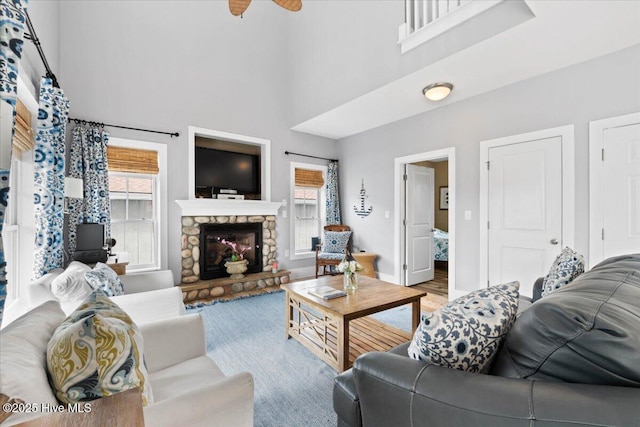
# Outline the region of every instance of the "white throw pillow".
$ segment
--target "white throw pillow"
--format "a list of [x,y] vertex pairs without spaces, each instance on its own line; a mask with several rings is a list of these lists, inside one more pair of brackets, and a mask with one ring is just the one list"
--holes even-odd
[[54,279],[51,285],[51,290],[54,296],[61,301],[69,301],[84,300],[93,290],[85,278],[84,274],[92,269],[85,264],[77,261],[72,261],[67,267],[64,272]]
[[47,375],[46,362],[47,345],[53,333],[66,317],[57,301],[48,301],[19,317],[0,331],[0,392],[10,397],[22,399],[26,404],[34,404],[31,409],[38,409],[36,413],[19,412],[13,413],[2,425],[3,427],[18,424],[25,421],[43,416],[40,412],[41,404],[46,403],[55,407],[58,403],[50,387]]

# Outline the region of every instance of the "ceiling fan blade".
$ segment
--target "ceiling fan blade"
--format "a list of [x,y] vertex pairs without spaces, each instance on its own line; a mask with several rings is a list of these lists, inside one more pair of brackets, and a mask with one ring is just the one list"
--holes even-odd
[[251,0],[229,0],[229,7],[231,14],[235,16],[239,16],[243,14],[246,10],[251,2]]
[[302,7],[302,0],[273,0],[275,3],[284,8],[290,11],[295,12],[300,11]]

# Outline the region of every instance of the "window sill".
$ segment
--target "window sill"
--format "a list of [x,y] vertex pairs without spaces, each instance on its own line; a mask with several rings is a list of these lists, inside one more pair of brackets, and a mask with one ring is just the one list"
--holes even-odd
[[127,266],[126,274],[133,274],[150,272],[155,271],[159,271],[160,267],[157,266],[149,267],[138,268],[132,267]]

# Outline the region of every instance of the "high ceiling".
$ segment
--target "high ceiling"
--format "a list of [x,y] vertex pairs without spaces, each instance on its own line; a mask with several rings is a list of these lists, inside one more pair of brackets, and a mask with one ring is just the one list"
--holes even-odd
[[[527,4],[535,16],[526,22],[442,59],[405,77],[389,83],[333,109],[294,126],[292,130],[338,139],[352,135],[500,88],[521,81],[626,48],[640,43],[640,0],[621,1],[565,0],[561,1],[527,0]],[[446,99],[438,103],[428,102],[422,95],[422,87],[436,81],[448,81],[455,85],[454,92]]]

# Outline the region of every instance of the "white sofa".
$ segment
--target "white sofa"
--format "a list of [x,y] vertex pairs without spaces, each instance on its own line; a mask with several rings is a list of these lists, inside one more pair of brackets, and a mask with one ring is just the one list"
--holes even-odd
[[[118,276],[124,285],[124,295],[110,298],[125,311],[138,326],[148,322],[182,315],[186,313],[182,298],[181,288],[174,286],[172,272],[168,270],[155,271]],[[62,309],[67,315],[74,311],[84,299],[87,293],[83,291],[78,292],[76,299],[72,295],[64,300],[59,300],[54,295],[51,288],[52,282],[63,273],[63,269],[55,269],[38,280],[31,283],[27,286],[27,296],[28,308],[32,308],[50,300],[58,300]]]
[[[221,371],[212,359],[206,356],[206,341],[203,320],[198,313],[149,322],[140,326],[144,343],[143,350],[155,403],[144,408],[145,425],[150,427],[189,426],[200,426],[241,427],[253,425],[253,401],[254,385],[251,373],[243,372],[227,377]],[[57,301],[47,301],[4,327],[0,334],[0,393],[23,399],[27,403],[57,403],[48,383],[46,371],[46,347],[52,334],[65,317]],[[12,414],[1,426],[5,427],[45,415],[41,413],[22,414]]]

